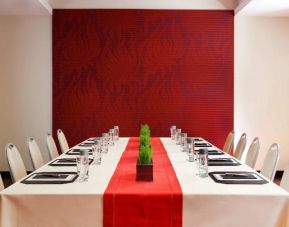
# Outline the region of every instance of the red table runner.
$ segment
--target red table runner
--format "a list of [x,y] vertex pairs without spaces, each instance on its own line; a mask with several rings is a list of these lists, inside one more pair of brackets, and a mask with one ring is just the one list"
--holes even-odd
[[182,193],[180,185],[163,145],[159,138],[151,138],[151,144],[153,149],[154,177],[154,182],[136,182],[136,163],[138,154],[139,138],[131,138],[123,154],[104,194],[103,209],[103,226],[108,227],[112,226],[119,227],[126,226],[139,227],[143,226],[148,227],[154,226],[161,227],[175,227],[182,226]]

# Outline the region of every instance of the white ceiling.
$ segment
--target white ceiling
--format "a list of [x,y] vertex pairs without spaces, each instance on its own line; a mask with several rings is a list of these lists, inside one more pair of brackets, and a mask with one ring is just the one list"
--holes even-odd
[[235,13],[239,16],[284,16],[289,17],[289,0],[0,0],[0,15],[48,15],[52,14],[52,9],[68,9],[85,8],[89,9],[98,8],[104,8],[117,9],[121,8],[126,9],[204,9],[202,10],[209,9],[220,10],[227,9],[231,10],[235,9]]
[[251,0],[238,14],[238,15],[243,16],[272,16],[285,17],[289,17],[289,0]]
[[239,0],[48,0],[51,6],[56,9],[62,8],[66,9],[73,8],[113,8],[136,9],[234,9],[238,1]]
[[89,9],[98,8],[108,8],[115,9],[113,8],[136,9],[214,9],[218,10],[225,9],[234,9],[238,1],[239,0],[0,0],[0,15],[47,15],[52,14],[52,9],[72,9],[85,8]]
[[48,3],[47,0],[0,0],[0,15],[48,15],[52,14],[52,9]]

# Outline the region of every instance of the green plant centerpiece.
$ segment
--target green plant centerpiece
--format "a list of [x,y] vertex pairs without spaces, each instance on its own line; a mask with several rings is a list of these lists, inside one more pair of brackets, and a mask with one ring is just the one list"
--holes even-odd
[[140,135],[139,140],[139,151],[136,169],[137,173],[136,176],[136,180],[139,181],[153,181],[153,171],[152,148],[150,142],[150,130],[148,125],[141,125]]

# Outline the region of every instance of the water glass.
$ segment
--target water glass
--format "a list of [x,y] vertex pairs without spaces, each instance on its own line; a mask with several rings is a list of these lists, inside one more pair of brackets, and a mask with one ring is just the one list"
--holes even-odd
[[199,176],[202,177],[208,177],[208,149],[200,149],[199,152]]
[[190,162],[194,162],[194,142],[192,138],[187,138],[187,147],[188,161]]
[[180,145],[181,131],[181,129],[177,129],[176,132],[176,144],[179,145]]
[[187,142],[187,133],[181,133],[181,143],[182,151],[185,151]]
[[77,172],[79,176],[78,180],[81,182],[87,180],[89,176],[89,150],[80,150],[80,155],[76,157],[77,171]]
[[176,134],[176,126],[171,126],[170,130],[171,134],[171,139],[174,140],[175,140]]
[[187,137],[185,141],[184,149],[184,153],[185,151],[188,156],[189,144],[190,141],[190,146],[193,146],[191,145],[192,141],[191,143],[191,138]]
[[119,126],[114,126],[114,132],[115,140],[119,140]]
[[92,148],[92,159],[95,160],[96,152],[100,144],[99,145],[99,140],[97,139],[93,139],[93,143],[94,142],[91,148]]
[[108,133],[102,133],[102,138],[101,136],[102,144],[102,149],[101,149],[103,153],[108,153],[108,149],[109,137]]
[[199,150],[195,151],[194,152],[195,165],[196,169],[196,175],[199,175],[199,165],[200,167],[199,163],[200,165],[199,154]]
[[93,161],[94,159],[93,164],[96,165],[100,165],[101,163],[102,148],[101,145],[101,138],[100,138],[96,140],[95,139],[94,144],[92,148],[93,154]]
[[109,145],[113,146],[114,144],[114,129],[110,129],[108,135],[109,133]]

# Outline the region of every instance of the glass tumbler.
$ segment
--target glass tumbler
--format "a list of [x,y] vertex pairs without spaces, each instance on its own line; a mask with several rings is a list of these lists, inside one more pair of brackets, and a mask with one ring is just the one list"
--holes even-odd
[[200,161],[199,156],[199,150],[195,150],[194,152],[194,156],[196,171],[196,175],[199,175],[199,165]]
[[114,134],[116,142],[118,139],[119,141],[119,126],[114,126]]
[[202,177],[208,177],[208,149],[200,149],[199,152],[199,176]]
[[176,132],[176,144],[179,145],[180,145],[181,131],[181,129],[177,129]]
[[175,140],[176,132],[176,126],[171,126],[170,130],[171,134],[171,139],[174,140]]
[[185,151],[187,140],[187,133],[181,133],[181,143],[182,151]]
[[104,153],[108,153],[108,149],[109,137],[108,133],[102,133],[102,138],[101,136],[102,142],[102,152]]
[[101,164],[101,159],[102,149],[100,145],[101,143],[101,138],[100,138],[98,140],[97,138],[94,142],[94,145],[92,151],[93,149],[93,164],[96,165],[97,165]]
[[113,146],[114,144],[114,129],[110,129],[108,135],[109,133],[109,145]]
[[188,141],[192,140],[190,139],[192,138],[187,137],[185,142],[184,151],[184,153],[185,151],[188,156],[188,148],[189,146]]
[[89,176],[89,150],[80,150],[80,155],[76,157],[77,171],[77,172],[79,176],[78,180],[81,182],[87,180]]
[[190,162],[194,162],[194,148],[193,144],[194,142],[192,138],[187,138],[187,147],[188,161]]

